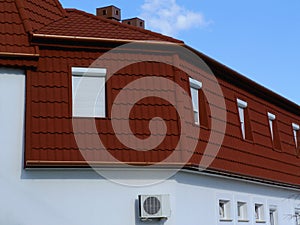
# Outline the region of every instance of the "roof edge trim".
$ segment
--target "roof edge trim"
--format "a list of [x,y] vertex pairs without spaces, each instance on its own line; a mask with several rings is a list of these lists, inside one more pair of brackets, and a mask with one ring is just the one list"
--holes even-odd
[[0,56],[11,57],[38,57],[41,55],[37,54],[23,53],[7,52],[0,52]]
[[[268,180],[256,177],[250,177],[250,176],[227,172],[213,169],[199,170],[200,168],[191,163],[186,164],[182,163],[168,163],[166,164],[159,164],[152,168],[155,169],[169,169],[176,168],[181,165],[183,171],[200,174],[205,174],[215,176],[225,177],[238,180],[268,185],[274,185],[278,187],[285,188],[300,190],[300,186],[299,185],[283,182],[272,180]],[[94,168],[92,167],[99,168],[121,168],[125,165],[123,164],[141,166],[154,165],[150,162],[122,162],[118,163],[114,162],[94,161],[53,161],[31,160],[27,160],[25,164],[25,169],[49,169],[64,168],[77,169]]]
[[66,16],[66,12],[65,9],[64,9],[59,1],[55,0],[55,3],[61,12],[62,14],[62,16]]
[[[123,164],[137,165],[144,166],[148,165],[152,165],[156,162],[120,162],[98,161],[53,161],[33,160],[26,160],[26,168],[45,168],[66,167],[82,167],[82,168],[95,166],[96,167],[108,167],[112,166],[114,167],[119,166],[121,167],[125,165]],[[180,166],[183,167],[187,165],[186,163],[167,163],[165,164],[159,164],[155,166],[158,168],[172,168]]]
[[187,166],[182,169],[183,172],[193,173],[206,175],[208,176],[223,177],[239,181],[249,182],[253,183],[266,185],[271,186],[269,185],[276,186],[282,188],[295,190],[299,191],[300,187],[299,185],[282,182],[278,181],[268,180],[260,178],[253,177],[227,172],[211,169],[202,170],[200,169],[199,171],[199,167]]
[[181,43],[176,43],[165,41],[146,40],[139,40],[123,39],[119,39],[101,38],[88,37],[78,36],[69,36],[57,35],[39,34],[32,34],[32,36],[36,38],[55,39],[73,40],[88,41],[102,41],[106,42],[125,43],[139,43],[154,44],[173,45],[179,45],[183,46],[185,44]]

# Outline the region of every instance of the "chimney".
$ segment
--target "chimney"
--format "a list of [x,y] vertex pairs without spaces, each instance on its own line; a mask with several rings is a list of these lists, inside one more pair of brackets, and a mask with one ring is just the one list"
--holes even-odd
[[96,15],[100,17],[117,21],[120,21],[121,19],[121,10],[115,6],[112,5],[110,6],[99,8],[96,9]]
[[134,26],[141,28],[143,28],[144,30],[145,26],[145,21],[137,17],[134,18],[122,20],[122,23]]

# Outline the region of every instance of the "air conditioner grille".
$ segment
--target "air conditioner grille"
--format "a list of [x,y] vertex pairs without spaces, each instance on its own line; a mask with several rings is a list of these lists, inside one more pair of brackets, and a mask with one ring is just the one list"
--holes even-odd
[[158,213],[160,211],[161,207],[161,205],[160,200],[156,197],[147,197],[149,198],[145,199],[143,206],[144,206],[144,210],[150,215],[154,215]]

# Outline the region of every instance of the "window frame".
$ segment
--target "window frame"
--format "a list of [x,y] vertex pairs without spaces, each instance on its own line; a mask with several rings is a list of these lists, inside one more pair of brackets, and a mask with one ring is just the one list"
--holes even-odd
[[300,208],[295,208],[294,213],[294,214],[296,225],[300,225]]
[[[254,208],[255,222],[258,223],[266,223],[265,216],[265,205],[261,203],[256,203],[254,204]],[[257,211],[258,209],[258,213]]]
[[248,106],[248,103],[238,98],[237,97],[237,102],[239,118],[240,126],[242,134],[243,139],[246,140],[246,112],[245,112]]
[[274,141],[274,130],[275,132],[274,128],[274,124],[276,119],[276,115],[273,114],[269,112],[267,114],[268,116],[269,128],[271,136],[272,141]]
[[[72,117],[79,118],[105,118],[107,113],[106,111],[107,109],[107,105],[106,82],[106,78],[107,72],[106,68],[100,68],[78,67],[73,67],[71,68],[72,76],[71,80],[72,88]],[[100,104],[100,100],[98,99],[101,98],[104,102],[101,101],[103,106],[105,108],[96,112],[95,107],[87,108],[81,107],[80,103],[76,102],[76,96],[75,94],[80,84],[83,80],[78,80],[77,78],[81,79],[84,77],[85,79],[89,78],[93,78],[94,80],[98,78],[101,79],[105,79],[102,81],[99,80],[101,83],[102,88],[105,88],[102,91],[100,86],[98,92],[95,88],[96,93],[92,93],[93,97],[95,100],[95,104]],[[99,90],[102,95],[99,97]],[[94,96],[97,95],[96,97]]]
[[[201,125],[200,114],[200,105],[199,90],[202,89],[202,82],[201,82],[190,77],[189,78],[190,90],[190,94],[192,102],[193,115],[193,119],[195,124],[196,125],[200,126]],[[196,94],[194,94],[198,97],[195,99],[192,97],[194,96],[193,93],[195,90]],[[196,101],[196,105],[195,103]]]
[[[231,203],[231,201],[227,199],[226,200],[224,199],[219,199],[218,202],[219,219],[221,222],[225,222],[232,221]],[[221,214],[221,208],[223,212],[223,217]]]
[[[269,215],[270,225],[278,225],[278,210],[276,206],[270,206],[269,209]],[[273,224],[272,222],[271,218],[273,218]]]
[[299,144],[299,136],[300,126],[298,124],[294,123],[292,123],[293,133],[294,140],[295,144],[295,147],[298,148],[300,147]]
[[238,201],[237,204],[237,212],[238,222],[249,222],[248,207],[248,206],[247,202],[242,201]]
[[281,151],[281,144],[279,132],[278,128],[277,117],[275,114],[268,112],[267,114],[268,118],[269,128],[271,139],[273,147],[274,150]]

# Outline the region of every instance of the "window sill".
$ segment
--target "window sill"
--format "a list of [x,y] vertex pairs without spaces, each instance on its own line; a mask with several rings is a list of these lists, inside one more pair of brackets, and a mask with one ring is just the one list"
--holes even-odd
[[241,219],[237,221],[240,223],[246,223],[247,221],[247,223],[251,221],[247,219]]
[[220,222],[233,222],[233,219],[220,219]]
[[256,223],[261,223],[259,224],[263,223],[266,223],[266,221],[262,220],[256,220]]

